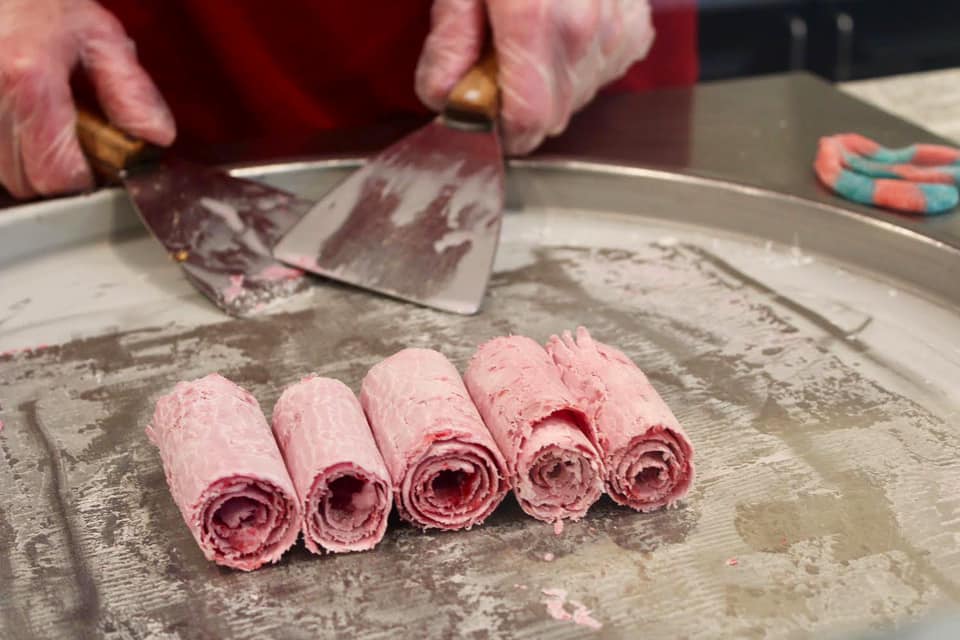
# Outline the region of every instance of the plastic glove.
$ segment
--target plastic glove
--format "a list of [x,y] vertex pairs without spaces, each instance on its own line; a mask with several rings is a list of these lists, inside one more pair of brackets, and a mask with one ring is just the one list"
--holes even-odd
[[70,72],[79,63],[85,67],[110,122],[131,134],[160,145],[168,145],[175,139],[175,127],[171,113],[151,80],[137,61],[134,45],[117,19],[92,0],[0,0],[0,178],[0,182],[15,197],[22,198],[81,190],[92,186],[92,175],[75,136],[76,111],[69,83]]
[[416,74],[416,90],[421,100],[431,108],[440,110],[453,86],[477,60],[486,36],[486,22],[488,16],[498,60],[501,95],[501,121],[506,151],[511,154],[524,154],[538,146],[545,137],[560,134],[566,127],[571,115],[591,100],[599,88],[624,74],[631,64],[646,55],[655,37],[647,0],[435,0],[432,10],[432,27],[421,55]]

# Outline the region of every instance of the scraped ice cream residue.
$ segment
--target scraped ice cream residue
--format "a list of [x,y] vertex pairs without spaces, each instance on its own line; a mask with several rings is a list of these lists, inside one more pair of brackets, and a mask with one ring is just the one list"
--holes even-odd
[[229,305],[243,294],[244,277],[243,274],[229,275],[230,286],[223,291],[223,295],[224,301]]
[[14,348],[0,352],[0,357],[11,357],[23,354],[31,354],[39,352],[49,348],[51,346],[47,344],[39,344],[32,347]]
[[[603,625],[591,615],[591,611],[581,602],[574,600],[567,601],[567,593],[564,589],[552,588],[541,589],[546,599],[542,601],[546,606],[547,612],[554,619],[560,621],[570,621],[576,624],[595,630],[601,629]],[[568,611],[566,606],[568,603],[573,607],[573,611]]]
[[271,264],[262,270],[258,275],[258,279],[266,281],[277,281],[293,279],[302,276],[302,271],[277,264]]

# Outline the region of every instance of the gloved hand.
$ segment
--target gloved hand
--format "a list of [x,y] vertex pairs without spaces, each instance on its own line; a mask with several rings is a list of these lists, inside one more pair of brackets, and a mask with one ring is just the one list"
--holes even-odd
[[160,145],[168,145],[175,139],[175,127],[171,113],[151,80],[137,61],[134,45],[117,19],[92,0],[0,0],[0,182],[15,197],[22,198],[81,190],[92,186],[92,176],[75,136],[75,107],[69,84],[71,70],[80,62],[89,75],[101,104],[112,123],[130,134]]
[[488,16],[498,59],[501,96],[501,119],[506,150],[509,154],[524,154],[538,146],[546,136],[557,135],[565,129],[572,114],[587,103],[599,88],[622,75],[632,63],[646,55],[655,37],[647,0],[435,0],[432,10],[432,27],[421,55],[416,74],[416,89],[421,101],[439,111],[451,89],[478,58],[486,36],[486,22]]

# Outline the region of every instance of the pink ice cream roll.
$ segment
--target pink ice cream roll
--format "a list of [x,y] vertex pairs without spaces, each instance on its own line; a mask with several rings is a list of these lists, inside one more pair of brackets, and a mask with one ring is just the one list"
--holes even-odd
[[641,511],[649,511],[673,504],[686,494],[694,479],[693,447],[676,418],[639,368],[620,351],[593,340],[585,328],[579,327],[575,338],[567,331],[562,337],[552,336],[546,347],[561,373],[563,381],[584,408],[597,434],[606,469],[605,488],[614,501]]
[[519,335],[494,339],[480,346],[470,362],[464,377],[468,389],[506,459],[516,497],[522,509],[535,518],[549,522],[582,518],[603,492],[603,468],[592,427],[570,391],[563,385],[558,371],[542,346],[530,339]]
[[468,528],[483,522],[502,501],[509,487],[504,459],[466,391],[457,369],[440,352],[424,349],[405,349],[372,367],[362,382],[360,398],[393,483],[396,504],[401,517],[418,527],[451,530]]
[[392,497],[388,473],[358,399],[347,386],[334,379],[310,376],[286,388],[274,408],[272,422],[273,430],[300,500],[305,544],[310,551],[317,553],[322,549],[333,552],[361,551],[371,549],[383,539],[392,502]]
[[170,394],[159,399],[146,434],[159,450],[171,494],[184,520],[207,559],[222,565],[247,571],[253,570],[268,562],[276,562],[296,541],[301,525],[297,496],[280,451],[257,401],[251,394],[220,375],[212,374],[198,380],[178,383]]

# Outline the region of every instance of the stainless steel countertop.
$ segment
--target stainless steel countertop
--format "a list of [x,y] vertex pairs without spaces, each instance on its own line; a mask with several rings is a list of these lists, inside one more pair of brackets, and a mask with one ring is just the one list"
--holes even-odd
[[872,105],[878,107],[956,143],[960,143],[960,68],[947,69],[920,73],[913,73],[882,78],[850,82],[837,85],[840,90]]

